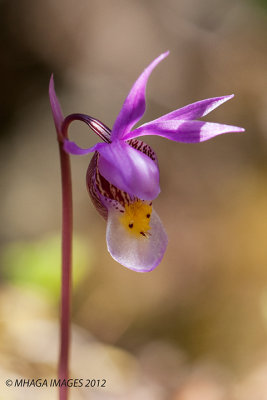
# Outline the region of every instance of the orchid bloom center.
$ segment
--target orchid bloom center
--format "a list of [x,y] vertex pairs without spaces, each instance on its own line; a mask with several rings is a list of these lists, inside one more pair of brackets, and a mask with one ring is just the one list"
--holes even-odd
[[148,237],[150,228],[149,223],[152,212],[152,205],[138,199],[130,204],[125,204],[125,210],[123,214],[120,219],[121,223],[127,231],[137,237]]

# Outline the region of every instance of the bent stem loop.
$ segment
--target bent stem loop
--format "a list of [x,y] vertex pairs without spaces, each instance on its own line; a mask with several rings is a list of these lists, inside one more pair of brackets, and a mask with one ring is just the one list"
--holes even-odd
[[[72,265],[72,245],[73,223],[72,185],[71,178],[71,166],[69,154],[64,151],[64,140],[68,138],[68,128],[71,122],[78,120],[85,122],[103,141],[109,143],[110,129],[98,120],[82,114],[71,114],[63,120],[60,130],[57,130],[57,134],[59,146],[61,173],[62,197],[62,267],[61,290],[61,303],[60,326],[60,349],[58,374],[61,381],[69,379],[69,359],[70,337],[70,322],[71,300],[71,287]],[[61,385],[59,389],[59,400],[68,400],[68,386]]]
[[67,116],[64,120],[62,124],[62,140],[67,139],[67,133],[69,125],[73,122],[78,120],[83,122],[87,124],[103,141],[107,143],[111,143],[110,136],[111,132],[109,128],[100,121],[87,115],[75,113]]

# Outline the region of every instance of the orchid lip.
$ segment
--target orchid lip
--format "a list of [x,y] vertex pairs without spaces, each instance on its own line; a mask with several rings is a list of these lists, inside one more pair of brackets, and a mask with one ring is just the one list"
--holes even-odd
[[143,273],[151,271],[157,267],[161,261],[165,253],[168,241],[166,233],[163,227],[162,223],[154,209],[152,212],[150,225],[151,227],[149,236],[138,235],[140,237],[134,238],[131,234],[127,234],[124,227],[120,222],[120,214],[111,209],[108,214],[107,229],[106,237],[107,241],[108,250],[113,258],[122,265],[134,271]]

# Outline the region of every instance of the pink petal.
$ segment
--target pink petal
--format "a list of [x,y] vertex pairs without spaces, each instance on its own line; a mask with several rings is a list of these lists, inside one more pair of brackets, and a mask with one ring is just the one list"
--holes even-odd
[[159,171],[156,163],[149,157],[145,154],[133,148],[123,141],[116,141],[110,144],[106,144],[97,150],[100,152],[99,165],[99,170],[101,175],[112,184],[121,190],[126,191],[130,196],[135,196],[143,200],[152,200],[157,197],[160,191],[159,182]]
[[145,111],[146,104],[145,103],[145,94],[147,82],[150,75],[153,70],[164,58],[168,56],[169,52],[167,52],[162,54],[153,61],[143,72],[139,77],[135,83],[130,91],[114,124],[112,131],[111,140],[118,139],[122,139],[127,132],[140,120],[143,115]]
[[53,75],[51,75],[49,86],[49,95],[52,112],[56,129],[58,134],[61,135],[61,126],[64,118],[63,115],[60,104],[57,97],[55,92]]
[[[229,100],[235,96],[233,94],[231,95],[211,98],[203,100],[190,104],[186,106],[164,115],[151,122],[157,122],[174,120],[178,119],[187,120],[193,120],[198,119],[206,115],[225,102]],[[141,126],[145,126],[145,124]]]
[[200,121],[176,120],[172,120],[170,121],[154,122],[148,123],[127,134],[124,139],[127,140],[141,136],[152,135],[161,136],[174,141],[188,143],[193,143],[205,141],[210,139],[218,135],[231,132],[243,132],[244,128],[216,123]]
[[63,145],[65,152],[66,152],[73,155],[85,155],[89,153],[97,151],[103,147],[104,146],[109,145],[105,143],[98,143],[95,145],[87,149],[81,148],[74,142],[73,142],[66,139],[64,141],[64,147]]

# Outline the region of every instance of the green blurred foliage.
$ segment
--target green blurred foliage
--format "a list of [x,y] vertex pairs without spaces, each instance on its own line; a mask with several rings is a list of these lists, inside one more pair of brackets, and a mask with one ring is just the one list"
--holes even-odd
[[[50,236],[36,241],[22,242],[14,242],[7,245],[2,249],[2,253],[0,257],[1,265],[1,275],[4,280],[16,285],[21,285],[36,288],[40,288],[51,296],[51,300],[57,300],[60,288],[61,266],[60,236]],[[74,241],[73,268],[73,283],[74,287],[78,285],[90,269],[90,251],[85,241],[80,237],[75,237]]]
[[251,2],[254,6],[256,2],[258,4],[261,6],[265,9],[266,12],[267,10],[267,0],[252,0]]

